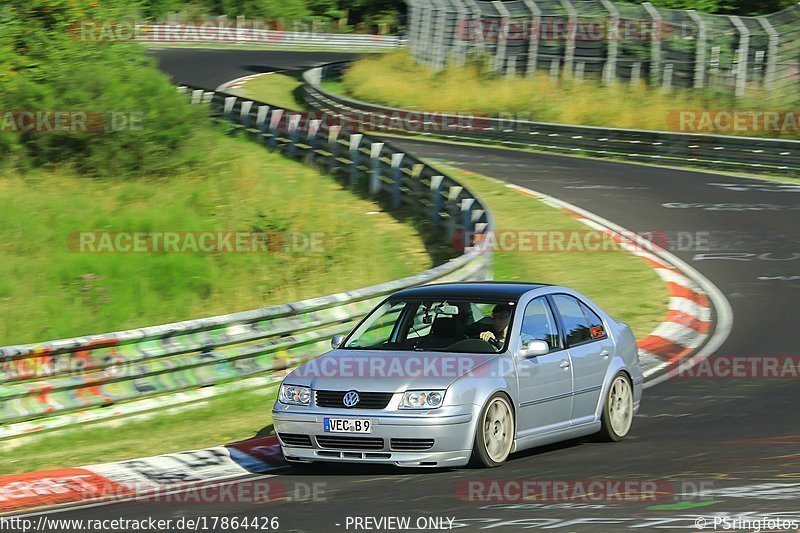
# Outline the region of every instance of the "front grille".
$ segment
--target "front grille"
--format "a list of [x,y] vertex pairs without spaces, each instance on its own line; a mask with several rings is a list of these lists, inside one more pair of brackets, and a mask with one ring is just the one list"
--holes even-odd
[[324,448],[341,449],[364,450],[381,450],[384,446],[384,442],[382,438],[368,437],[323,436],[317,435],[316,440],[320,447]]
[[300,434],[291,434],[282,433],[278,434],[279,438],[284,444],[288,446],[303,447],[312,447],[312,444],[310,435]]
[[391,450],[404,451],[420,451],[427,450],[433,447],[434,443],[434,439],[420,439],[398,438],[392,438],[390,441]]
[[[394,393],[372,392],[367,392],[357,391],[359,398],[359,402],[351,408],[358,409],[382,409],[386,408]],[[346,408],[343,403],[344,395],[349,391],[334,391],[316,390],[315,395],[316,405],[320,407],[335,408]]]

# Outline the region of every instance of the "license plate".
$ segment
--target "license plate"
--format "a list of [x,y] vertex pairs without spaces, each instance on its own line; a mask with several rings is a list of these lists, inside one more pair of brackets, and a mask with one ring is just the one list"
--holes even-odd
[[371,433],[371,422],[367,419],[351,419],[329,418],[324,418],[323,423],[324,432],[349,433]]

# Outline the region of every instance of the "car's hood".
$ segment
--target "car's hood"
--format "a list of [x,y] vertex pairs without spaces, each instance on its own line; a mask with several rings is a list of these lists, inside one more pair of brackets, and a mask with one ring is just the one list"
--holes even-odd
[[497,358],[500,354],[459,354],[438,352],[345,350],[337,349],[308,362],[293,371],[287,378],[287,382],[296,385],[309,386],[316,390],[357,390],[375,392],[400,392],[410,389],[445,388],[456,379],[468,372],[477,373],[477,368],[491,360]]

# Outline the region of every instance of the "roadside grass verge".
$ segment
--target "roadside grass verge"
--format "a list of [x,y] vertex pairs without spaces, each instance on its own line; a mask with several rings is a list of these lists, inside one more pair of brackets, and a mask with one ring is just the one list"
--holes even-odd
[[[432,266],[432,260],[412,222],[399,222],[372,202],[341,187],[333,178],[305,165],[259,147],[255,142],[212,131],[205,143],[207,162],[204,167],[157,179],[91,179],[62,168],[21,173],[11,170],[0,171],[0,345],[35,342],[65,337],[115,331],[252,309],[364,287],[421,272]],[[266,253],[80,253],[68,244],[78,232],[100,231],[117,232],[269,232],[277,246]]]
[[[766,102],[763,90],[750,90],[745,96],[737,98],[723,90],[690,90],[676,89],[668,93],[660,88],[648,88],[644,83],[636,85],[617,83],[607,86],[593,80],[564,79],[553,82],[545,72],[529,78],[509,79],[489,73],[485,66],[476,61],[461,67],[451,66],[441,73],[416,63],[404,50],[360,59],[347,70],[340,86],[341,93],[360,100],[396,107],[438,112],[466,113],[494,116],[510,116],[533,121],[633,129],[672,130],[678,124],[672,124],[678,111],[708,109],[744,109],[795,110],[800,104],[800,97],[796,92],[775,90]],[[795,129],[782,135],[787,138],[800,138]],[[776,135],[741,130],[742,135]],[[337,88],[327,84],[329,90]]]
[[239,90],[240,94],[244,97],[263,102],[286,109],[295,110],[303,110],[308,109],[299,92],[303,84],[301,77],[302,72],[284,73],[277,72],[258,76],[244,83]]
[[[554,252],[497,251],[494,255],[494,275],[497,280],[540,282],[568,286],[585,294],[617,319],[628,323],[638,339],[645,337],[664,319],[669,299],[666,287],[654,271],[642,260],[625,251],[587,251]],[[525,230],[579,232],[583,234],[590,229],[566,214],[547,205],[539,200],[524,195],[489,177],[437,163],[436,167],[448,173],[464,184],[490,206],[494,214],[497,235],[507,231]]]
[[145,418],[124,419],[112,422],[102,422],[54,432],[13,447],[0,442],[0,475],[102,463],[217,446],[253,437],[271,430],[271,410],[277,394],[277,384],[263,390],[227,393],[173,413],[157,412]]

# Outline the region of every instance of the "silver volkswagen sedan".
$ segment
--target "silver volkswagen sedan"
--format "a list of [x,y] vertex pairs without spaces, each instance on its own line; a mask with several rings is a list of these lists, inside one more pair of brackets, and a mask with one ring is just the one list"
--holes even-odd
[[488,467],[500,466],[511,453],[536,446],[596,433],[606,440],[619,441],[628,434],[641,400],[643,378],[634,337],[628,325],[615,320],[584,296],[566,287],[523,283],[478,282],[429,285],[399,291],[385,300],[359,323],[349,335],[334,337],[331,351],[293,370],[283,381],[273,410],[274,424],[285,458],[294,464],[322,461],[395,464],[401,466],[451,467],[472,464]]

